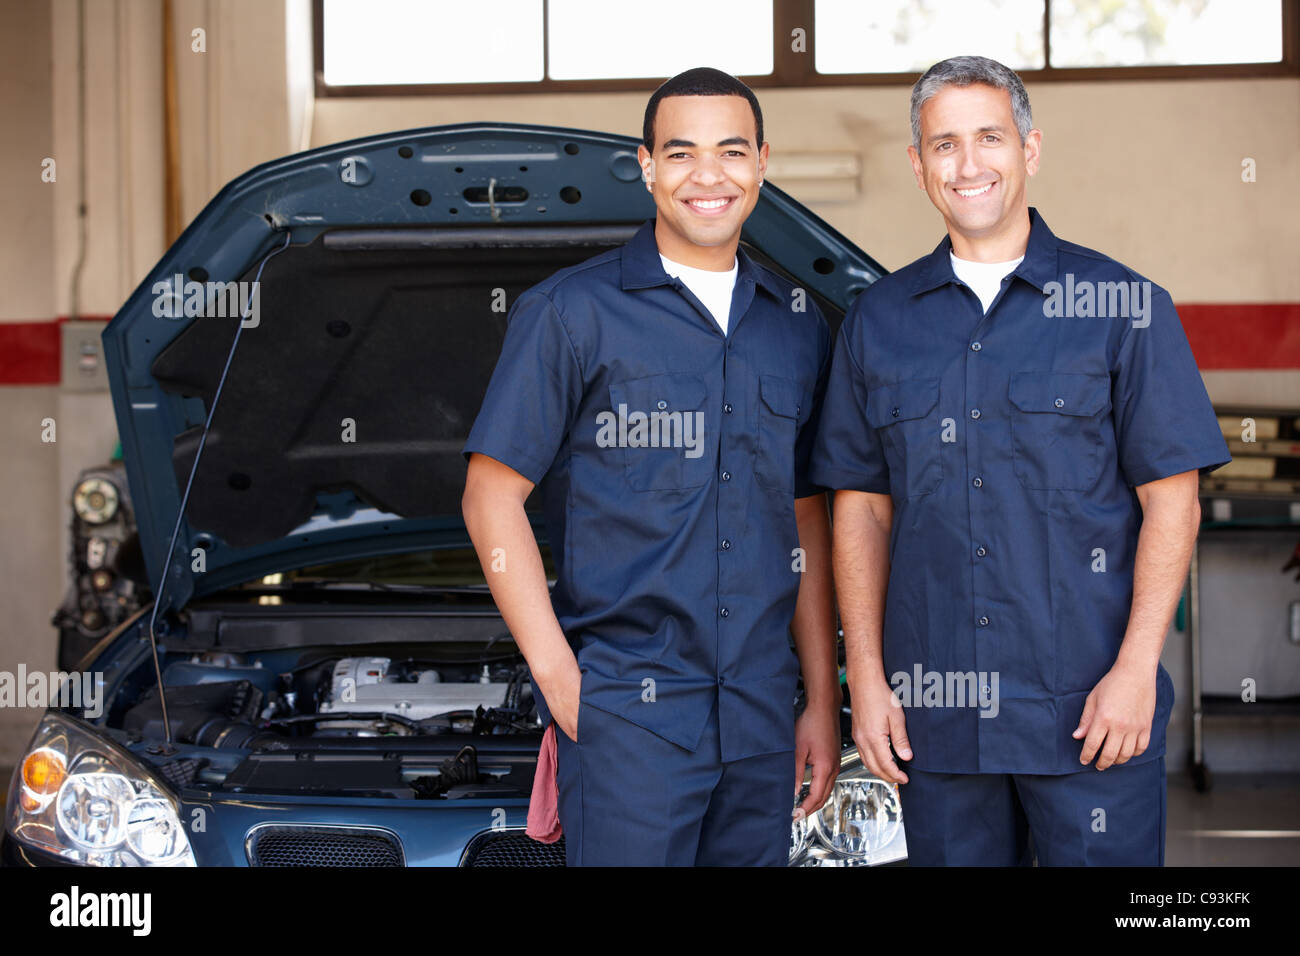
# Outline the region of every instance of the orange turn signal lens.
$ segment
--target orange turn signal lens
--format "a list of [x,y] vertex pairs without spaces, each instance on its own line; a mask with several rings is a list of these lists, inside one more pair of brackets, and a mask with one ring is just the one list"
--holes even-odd
[[33,794],[44,796],[54,795],[67,777],[67,768],[65,759],[62,754],[50,748],[42,747],[30,753],[24,760],[22,766],[22,778],[25,785]]

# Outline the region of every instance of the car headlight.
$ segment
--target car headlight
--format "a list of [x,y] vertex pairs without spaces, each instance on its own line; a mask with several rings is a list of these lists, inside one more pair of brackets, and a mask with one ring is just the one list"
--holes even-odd
[[73,505],[75,513],[85,522],[93,525],[102,524],[112,519],[119,509],[119,495],[117,487],[110,481],[97,477],[90,477],[80,482],[76,487],[73,494]]
[[195,860],[174,799],[126,752],[58,714],[52,712],[44,717],[14,775],[9,794],[6,827],[12,837],[24,844],[82,864],[101,866],[195,866]]
[[862,765],[856,747],[850,747],[841,754],[841,769],[827,802],[807,818],[793,822],[790,866],[842,866],[877,865],[905,859],[907,855],[901,807],[897,786],[879,779]]

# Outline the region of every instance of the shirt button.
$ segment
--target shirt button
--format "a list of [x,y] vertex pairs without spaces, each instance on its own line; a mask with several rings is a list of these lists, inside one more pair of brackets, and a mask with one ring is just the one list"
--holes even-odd
[[731,543],[729,539],[724,538],[721,542],[721,546],[723,550],[729,550],[731,547]]
[[982,557],[986,555],[987,553],[986,549],[982,546],[979,546],[976,551],[977,556]]
[[1054,401],[1054,406],[1057,408],[1061,408],[1065,405],[1064,400],[1058,397]]
[[981,616],[978,620],[979,626],[983,627],[989,625],[989,618],[986,616]]
[[730,403],[724,403],[723,408],[724,413],[728,414],[732,414],[733,408]]
[[728,481],[732,478],[729,471],[724,471],[720,474],[723,481]]
[[978,488],[982,487],[982,479],[979,477],[975,477],[972,483],[974,487]]
[[899,417],[901,410],[897,405],[891,409],[891,417]]
[[726,681],[725,677],[718,677],[718,684],[725,687]]
[[970,350],[977,352],[981,350],[982,346],[980,342],[977,341],[970,344]]
[[729,609],[726,607],[722,607],[719,612],[721,617],[726,618],[729,616]]
[[657,407],[659,410],[663,410],[667,408],[667,401],[662,399],[657,402]]
[[972,419],[978,420],[981,416],[981,411],[977,408],[971,410],[970,414]]

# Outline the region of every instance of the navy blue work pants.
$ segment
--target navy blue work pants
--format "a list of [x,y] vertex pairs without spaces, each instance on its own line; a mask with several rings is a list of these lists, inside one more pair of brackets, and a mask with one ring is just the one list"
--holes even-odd
[[581,702],[576,743],[557,727],[557,776],[560,820],[566,843],[566,863],[570,866],[776,866],[788,863],[794,795],[794,758],[790,750],[723,763],[721,757],[716,701],[698,746],[693,753],[617,716]]
[[941,774],[905,768],[910,782],[899,787],[909,864],[940,866],[1025,866],[1036,856],[1039,866],[1164,866],[1167,788],[1164,756],[1133,766],[1118,763],[1101,772],[1091,768],[1063,775],[1019,774]]

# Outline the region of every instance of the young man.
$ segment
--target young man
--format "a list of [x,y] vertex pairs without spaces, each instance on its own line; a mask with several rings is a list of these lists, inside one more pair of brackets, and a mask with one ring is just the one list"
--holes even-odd
[[1226,446],[1168,293],[1105,255],[1056,238],[1026,199],[1026,180],[1038,170],[1041,132],[1033,128],[1027,94],[1015,72],[983,57],[957,57],[934,65],[912,89],[910,158],[917,182],[944,218],[948,233],[933,253],[876,282],[852,305],[839,336],[811,470],[813,480],[834,489],[834,576],[845,636],[855,739],[870,770],[901,785],[910,862],[921,864],[1026,864],[1035,852],[1040,865],[1163,864],[1166,733],[1174,689],[1159,657],[1199,525],[1198,472],[1228,461]]
[[[801,808],[809,812],[825,802],[841,753],[826,496],[804,476],[830,353],[829,331],[819,311],[795,311],[792,285],[759,266],[737,247],[742,227],[758,199],[768,155],[757,98],[743,83],[714,69],[694,69],[671,79],[651,95],[638,156],[658,213],[625,246],[559,272],[523,294],[511,308],[504,347],[465,450],[470,459],[462,509],[497,605],[530,667],[543,718],[557,725],[558,809],[569,865],[785,864],[794,797],[807,763],[813,767],[813,789]],[[545,515],[558,578],[552,596],[523,506],[531,489],[542,480]],[[792,704],[801,667],[808,703],[796,726]]]

